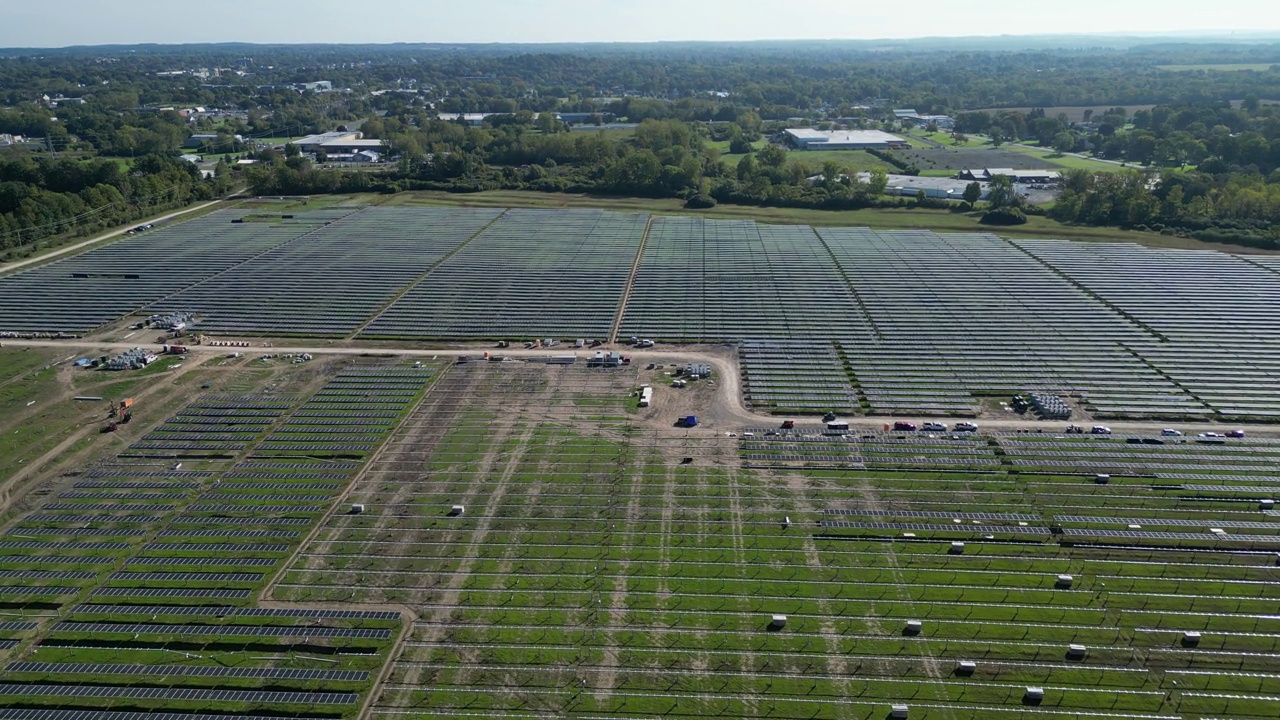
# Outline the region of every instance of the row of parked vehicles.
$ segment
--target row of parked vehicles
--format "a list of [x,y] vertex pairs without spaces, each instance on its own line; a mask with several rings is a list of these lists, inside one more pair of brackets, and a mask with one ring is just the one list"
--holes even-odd
[[[1222,434],[1214,432],[1202,432],[1195,436],[1200,439],[1223,438],[1244,438],[1246,434],[1243,429],[1234,429]],[[1112,435],[1112,430],[1107,426],[1093,426],[1087,433],[1094,435]],[[1164,437],[1180,437],[1185,436],[1183,432],[1173,428],[1164,428],[1160,434]],[[1066,434],[1087,434],[1083,426],[1070,425],[1066,429]]]
[[[920,424],[904,421],[895,421],[891,429],[896,432],[976,432],[980,429],[977,424],[965,421],[959,422],[949,427],[946,423],[933,421]],[[1088,428],[1077,425],[1070,425],[1065,430],[1066,434],[1085,434],[1107,436],[1112,434],[1111,428],[1101,425]],[[1203,432],[1196,435],[1197,439],[1230,438],[1245,438],[1244,429],[1235,429],[1222,434],[1214,432]],[[837,420],[833,413],[823,418],[830,430],[839,425],[844,429],[849,425]],[[1166,428],[1161,431],[1161,437],[1182,437],[1184,432],[1171,428]],[[796,428],[796,421],[786,420],[781,423],[781,429],[788,430]]]
[[934,422],[926,422],[918,426],[914,422],[898,421],[893,424],[893,431],[906,431],[943,432],[951,431],[958,432],[975,432],[979,429],[975,423],[967,422],[957,422],[954,426],[950,427],[945,423],[933,421]]

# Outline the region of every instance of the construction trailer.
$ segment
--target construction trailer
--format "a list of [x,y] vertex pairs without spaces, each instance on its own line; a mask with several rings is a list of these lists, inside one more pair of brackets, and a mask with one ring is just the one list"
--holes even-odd
[[651,404],[653,396],[653,389],[649,386],[643,386],[640,393],[639,407],[649,407]]

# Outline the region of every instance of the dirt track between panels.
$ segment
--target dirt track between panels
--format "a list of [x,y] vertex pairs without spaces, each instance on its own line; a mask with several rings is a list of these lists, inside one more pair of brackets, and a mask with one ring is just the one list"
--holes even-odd
[[[708,423],[708,428],[726,430],[748,426],[767,427],[779,423],[779,416],[754,413],[743,404],[738,364],[732,350],[727,347],[708,350],[703,346],[698,348],[661,350],[618,348],[633,357],[633,364],[703,362],[712,365],[715,371],[714,393],[700,413],[715,423]],[[234,349],[246,354],[258,352],[328,355],[428,358],[467,355],[479,360],[483,349],[435,348],[394,348],[363,346],[286,346],[273,343],[266,347],[233,348],[189,345],[189,352],[196,355],[223,354]],[[6,347],[49,347],[73,349],[96,348],[107,350],[121,350],[136,347],[136,343],[96,342],[86,340],[6,340]],[[983,429],[1010,432],[1036,430],[1058,432],[1063,424],[1058,422],[1017,419],[996,419],[980,418]],[[1109,420],[1106,425],[1119,433],[1156,433],[1170,425],[1170,421],[1136,421]],[[504,349],[493,353],[512,360],[547,357],[572,351],[551,349]],[[883,416],[845,418],[851,427],[863,430],[880,429],[889,419]],[[1266,436],[1280,436],[1280,426],[1264,424],[1231,424],[1236,427]],[[922,423],[935,418],[898,416],[891,419]],[[1183,424],[1190,427],[1223,428],[1221,424],[1197,422]],[[587,357],[589,352],[578,352],[580,360]]]

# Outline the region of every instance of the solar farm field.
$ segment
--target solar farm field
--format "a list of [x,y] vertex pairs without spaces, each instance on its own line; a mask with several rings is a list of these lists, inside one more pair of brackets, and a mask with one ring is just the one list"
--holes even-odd
[[259,605],[256,598],[322,516],[329,513],[363,465],[438,375],[435,367],[349,364],[302,394],[203,394],[154,427],[133,433],[117,453],[38,488],[23,504],[34,510],[17,516],[0,535],[0,603],[7,618],[0,626],[0,647],[5,655],[0,676],[0,715],[19,717],[147,718],[182,720],[209,717],[357,718],[404,624],[401,608],[364,606],[339,608],[292,604]]
[[1280,421],[1280,327],[1272,312],[1280,296],[1280,267],[1272,258],[1148,248],[1132,244],[1007,239],[991,235],[776,225],[588,209],[522,210],[374,206],[330,208],[277,217],[226,210],[0,279],[0,335],[92,334],[132,313],[193,312],[198,333],[236,337],[312,337],[358,341],[463,341],[646,338],[661,342],[804,343],[800,354],[742,352],[747,401],[757,409],[781,413],[838,410],[875,415],[983,416],[994,400],[1023,392],[1055,395],[1091,419]]
[[[1280,489],[1268,471],[1280,461],[1280,441],[1127,436],[826,434],[815,426],[786,432],[716,416],[691,429],[669,425],[688,406],[688,394],[653,382],[658,371],[545,366],[528,363],[474,363],[452,367],[387,442],[349,496],[369,509],[360,515],[331,514],[271,588],[273,600],[336,607],[391,603],[413,609],[413,618],[371,710],[371,717],[792,718],[885,718],[894,705],[907,705],[910,718],[1088,718],[1189,719],[1274,717],[1280,708],[1280,621],[1275,618],[1280,519],[1269,501]],[[653,407],[636,410],[630,393],[642,382],[657,388]]]

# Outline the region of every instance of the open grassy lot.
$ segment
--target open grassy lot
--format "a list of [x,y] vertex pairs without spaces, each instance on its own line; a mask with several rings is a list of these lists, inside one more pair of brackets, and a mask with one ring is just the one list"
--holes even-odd
[[[948,147],[961,148],[978,148],[989,144],[989,140],[980,136],[967,136],[963,142],[956,140],[951,133],[942,131],[930,133],[922,130],[915,130],[906,135],[909,139],[924,138]],[[916,142],[912,144],[919,148],[932,147],[926,143]]]
[[1007,145],[1010,150],[1041,161],[1048,167],[1084,169],[1096,172],[1116,172],[1126,167],[1118,163],[1101,161],[1072,154],[1061,154],[1049,149],[1019,144]]
[[905,160],[914,163],[924,172],[939,170],[951,172],[972,168],[1054,169],[1078,167],[1104,172],[1117,171],[1122,166],[1071,156],[1061,156],[1049,151],[1018,145],[1007,144],[997,148],[989,145],[979,146],[916,149],[897,153]]
[[893,168],[883,161],[867,152],[860,150],[793,150],[788,152],[788,160],[804,162],[819,172],[823,164],[828,161],[832,161],[843,167],[856,171],[868,171],[878,167],[892,173]]

